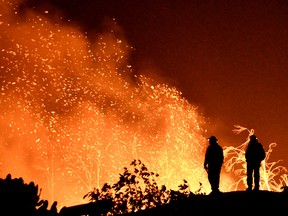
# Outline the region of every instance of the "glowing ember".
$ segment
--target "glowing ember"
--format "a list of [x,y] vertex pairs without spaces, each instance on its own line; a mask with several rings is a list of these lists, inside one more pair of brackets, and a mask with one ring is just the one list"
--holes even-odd
[[[167,188],[176,189],[186,179],[192,192],[199,189],[199,185],[209,193],[210,187],[203,165],[204,153],[207,143],[204,128],[205,120],[197,113],[197,109],[181,96],[180,91],[141,75],[137,76],[133,75],[133,67],[128,64],[129,52],[133,49],[119,35],[119,28],[115,22],[110,23],[109,31],[99,34],[92,43],[84,34],[72,26],[53,22],[47,17],[48,11],[38,14],[28,11],[19,14],[15,2],[0,1],[0,38],[1,48],[0,71],[1,92],[0,99],[1,106],[0,111],[0,149],[0,174],[4,179],[9,172],[13,178],[22,177],[26,182],[33,181],[42,189],[41,198],[51,202],[58,201],[58,207],[80,204],[84,195],[95,187],[101,188],[104,183],[114,183],[125,166],[129,165],[134,159],[139,159],[145,163],[148,169],[160,175],[158,184],[165,184]],[[230,190],[231,179],[222,173],[220,189],[224,191]],[[275,173],[274,164],[266,164],[267,182],[272,182]],[[241,153],[242,149],[226,149],[228,155],[231,150]],[[275,188],[277,184],[269,184],[269,189]],[[230,167],[234,166],[232,161]]]
[[127,63],[130,46],[124,41],[116,36],[118,27],[114,21],[110,31],[98,35],[94,42],[88,42],[84,34],[73,27],[51,22],[45,16],[47,11],[41,15],[28,12],[19,15],[16,6],[11,2],[1,1],[1,20],[0,24],[1,56],[0,76],[1,82],[1,115],[0,122],[1,174],[4,178],[9,172],[14,177],[22,177],[27,181],[34,181],[42,190],[41,198],[49,200],[49,202],[58,201],[58,206],[80,204],[84,194],[96,187],[101,187],[105,182],[113,183],[126,166],[134,159],[141,159],[150,170],[160,174],[161,184],[165,184],[168,188],[176,188],[185,179],[189,182],[191,190],[197,191],[200,182],[209,190],[206,174],[203,169],[203,150],[207,141],[203,136],[202,125],[204,121],[197,113],[196,108],[183,99],[180,92],[164,84],[157,83],[147,77],[132,75],[132,67]]
[[[247,145],[249,141],[249,137],[255,133],[253,129],[250,130],[246,128],[239,125],[235,125],[235,129],[233,131],[238,134],[244,131],[248,131],[248,135],[246,141],[239,146],[235,147],[229,146],[230,147],[225,147],[224,152],[226,158],[225,167],[228,172],[233,171],[239,178],[239,180],[232,184],[231,190],[237,190],[242,187],[246,185],[246,169],[245,152]],[[283,186],[287,186],[287,169],[284,167],[278,164],[281,160],[274,162],[268,162],[273,149],[271,148],[276,147],[276,143],[271,143],[267,152],[266,153],[266,157],[264,161],[262,161],[262,165],[260,169],[260,189],[264,190],[275,191],[279,192],[283,190],[281,187]]]

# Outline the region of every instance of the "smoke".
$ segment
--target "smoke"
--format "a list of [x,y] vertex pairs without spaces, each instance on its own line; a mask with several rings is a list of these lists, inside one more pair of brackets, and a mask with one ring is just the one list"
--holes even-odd
[[20,2],[3,0],[0,4],[1,14],[0,27],[1,57],[0,62],[1,102],[0,133],[0,173],[4,178],[9,172],[14,177],[22,177],[27,181],[34,181],[42,190],[41,197],[52,202],[56,200],[60,206],[80,204],[84,195],[95,187],[100,187],[106,182],[114,183],[124,166],[128,166],[133,159],[141,159],[150,170],[160,174],[160,183],[175,189],[185,179],[189,181],[192,191],[198,189],[199,182],[203,182],[209,192],[207,177],[202,167],[203,161],[203,150],[206,144],[204,124],[206,120],[197,113],[197,108],[187,102],[177,89],[143,75],[137,75],[129,62],[129,56],[133,49],[125,39],[121,28],[113,18],[105,22],[106,29],[95,36],[94,40],[88,40],[87,35],[71,24],[62,23],[60,18],[52,19],[48,11],[36,12],[29,10],[21,11],[18,6]]

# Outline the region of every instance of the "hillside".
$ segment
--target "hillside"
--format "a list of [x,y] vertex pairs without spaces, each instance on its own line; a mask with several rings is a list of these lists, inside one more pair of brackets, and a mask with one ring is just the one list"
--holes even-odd
[[196,216],[205,215],[242,215],[279,215],[287,212],[288,206],[288,192],[275,192],[263,191],[255,192],[237,191],[235,192],[230,192],[222,193],[216,196],[208,195],[196,195],[186,200],[177,201],[168,205],[157,208],[130,214],[130,216],[165,216],[192,215]]
[[[274,216],[282,214],[286,212],[288,208],[288,192],[275,192],[263,191],[255,192],[237,191],[235,192],[227,192],[216,195],[194,195],[188,199],[178,200],[163,206],[146,210],[139,211],[135,213],[125,214],[125,216],[180,216],[191,215],[195,216],[216,215],[272,215]],[[65,207],[60,213],[60,215],[70,216],[91,215],[100,215],[102,207],[99,203],[93,207],[93,203],[77,206]]]
[[[214,214],[215,215],[271,215],[276,216],[287,212],[288,204],[288,191],[287,187],[283,187],[283,192],[255,191],[248,192],[242,191],[226,192],[214,195],[203,195],[190,193],[189,196],[182,196],[186,185],[184,184],[182,189],[176,193],[178,197],[172,196],[172,200],[167,204],[161,204],[157,207],[139,211],[135,213],[120,214],[126,216],[172,216],[185,215],[202,216]],[[9,173],[5,179],[0,179],[0,215],[5,215],[8,211],[10,215],[26,215],[49,216],[103,216],[112,210],[112,206],[114,206],[113,212],[128,212],[126,206],[127,202],[138,201],[134,204],[142,207],[156,199],[159,199],[159,189],[156,193],[152,193],[147,197],[143,196],[142,198],[137,200],[132,197],[129,201],[125,199],[135,192],[133,189],[130,193],[125,194],[120,198],[114,197],[115,201],[111,199],[110,193],[112,189],[106,185],[101,192],[90,194],[95,196],[96,202],[90,202],[86,204],[82,204],[73,206],[67,206],[57,210],[57,202],[54,202],[50,208],[48,208],[48,201],[40,199],[40,192],[38,186],[33,182],[26,184],[22,178],[12,178]],[[131,176],[129,172],[125,172],[124,176]],[[153,185],[150,185],[150,189],[154,189]],[[119,181],[123,184],[128,181]],[[131,188],[134,184],[128,184]],[[101,196],[102,199],[96,199]]]

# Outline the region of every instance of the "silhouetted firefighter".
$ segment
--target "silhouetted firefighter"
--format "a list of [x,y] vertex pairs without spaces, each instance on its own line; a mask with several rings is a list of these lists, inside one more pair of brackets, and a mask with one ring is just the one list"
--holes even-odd
[[247,191],[251,191],[252,190],[253,180],[253,175],[254,177],[254,188],[253,190],[257,191],[259,190],[260,182],[260,170],[261,162],[265,159],[266,155],[262,144],[258,142],[257,136],[253,135],[252,135],[248,138],[250,139],[246,150],[245,155],[247,167],[247,187],[248,185]]
[[212,194],[219,193],[220,174],[222,166],[224,160],[224,156],[222,147],[218,144],[217,139],[215,136],[211,136],[208,140],[209,140],[209,145],[206,150],[204,163],[204,167],[208,174],[208,179],[211,186],[212,192]]

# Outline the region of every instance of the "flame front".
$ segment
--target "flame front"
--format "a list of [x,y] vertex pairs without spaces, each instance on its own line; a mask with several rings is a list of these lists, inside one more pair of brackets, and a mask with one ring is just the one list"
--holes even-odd
[[[14,177],[22,177],[26,181],[34,181],[42,190],[41,197],[50,201],[58,201],[60,206],[80,204],[84,194],[96,187],[100,187],[106,182],[113,183],[126,166],[134,159],[141,159],[151,171],[158,172],[160,183],[175,189],[185,178],[189,183],[192,191],[198,189],[200,181],[209,190],[209,185],[202,165],[204,156],[203,150],[207,141],[203,136],[204,119],[197,113],[197,109],[182,97],[179,91],[162,83],[158,83],[142,75],[133,76],[133,68],[128,63],[129,52],[133,49],[123,39],[116,36],[121,33],[114,20],[109,31],[99,34],[93,42],[87,40],[86,35],[71,26],[52,22],[45,15],[48,11],[41,15],[27,11],[18,15],[17,5],[8,1],[1,1],[0,33],[1,49],[0,70],[1,92],[0,100],[1,106],[0,128],[1,168],[0,173],[4,178],[9,172]],[[229,181],[224,178],[222,182]]]

